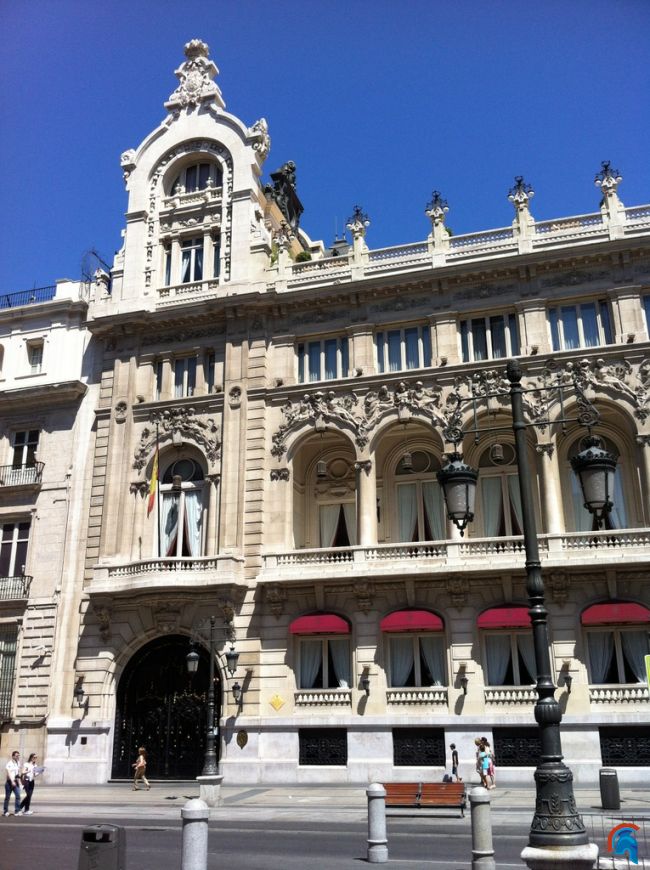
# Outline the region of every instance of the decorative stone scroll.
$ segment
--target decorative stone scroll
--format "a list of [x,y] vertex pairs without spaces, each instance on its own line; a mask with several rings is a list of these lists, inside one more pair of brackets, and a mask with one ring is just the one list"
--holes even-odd
[[261,118],[248,129],[248,134],[253,140],[253,148],[260,156],[261,160],[265,160],[270,150],[271,145],[271,141],[268,129],[268,124],[265,118]]
[[278,469],[272,469],[270,472],[270,477],[271,481],[288,481],[290,478],[290,473],[288,468],[280,468]]
[[285,588],[275,584],[266,586],[265,591],[265,598],[269,606],[270,611],[277,619],[282,615],[286,601],[287,594]]
[[219,459],[220,453],[220,444],[217,427],[213,419],[204,420],[196,416],[193,407],[180,407],[159,411],[155,411],[149,416],[153,429],[148,426],[142,431],[139,445],[135,452],[135,460],[132,467],[139,471],[144,467],[156,442],[156,430],[161,441],[170,439],[177,435],[182,439],[188,439],[203,449],[208,460],[213,463]]

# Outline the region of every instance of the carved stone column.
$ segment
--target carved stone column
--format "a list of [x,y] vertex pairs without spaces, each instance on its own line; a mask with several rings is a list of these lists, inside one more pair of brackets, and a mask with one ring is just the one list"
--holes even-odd
[[161,392],[160,399],[168,399],[172,397],[173,393],[173,376],[172,361],[170,357],[165,357],[162,361],[162,377]]
[[560,484],[560,470],[554,445],[547,443],[537,445],[536,450],[540,458],[539,463],[541,467],[542,489],[543,529],[550,534],[560,534],[563,530],[563,524],[562,520],[564,513],[562,496]]
[[374,463],[369,459],[355,462],[357,500],[356,498],[357,518],[357,543],[364,546],[373,546],[377,544],[377,518],[376,495],[376,476]]
[[218,529],[219,525],[218,506],[218,491],[220,479],[220,473],[206,475],[210,485],[209,496],[207,525],[206,556],[218,555]]
[[[636,435],[636,440],[640,447],[642,455],[642,466],[643,492],[650,493],[650,434]],[[650,524],[650,505],[647,495],[642,501],[642,508],[644,515],[645,526]]]

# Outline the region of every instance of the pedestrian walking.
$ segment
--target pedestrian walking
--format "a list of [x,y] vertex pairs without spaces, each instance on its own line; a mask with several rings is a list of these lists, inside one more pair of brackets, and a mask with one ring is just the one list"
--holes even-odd
[[138,747],[138,757],[132,766],[134,767],[134,773],[133,790],[138,790],[137,784],[141,779],[144,783],[148,791],[151,787],[146,777],[147,754],[145,747]]
[[452,777],[455,777],[457,782],[463,782],[462,778],[458,775],[459,762],[459,758],[457,750],[455,744],[450,744],[450,748],[452,751]]
[[485,745],[481,740],[478,745],[477,762],[482,786],[488,789],[491,787],[488,780],[489,760],[489,754]]
[[19,808],[20,814],[27,815],[33,814],[31,807],[31,801],[34,789],[35,781],[35,777],[41,773],[43,769],[37,766],[37,754],[31,753],[27,761],[23,766],[21,777],[25,795],[22,800]]
[[489,742],[486,737],[482,737],[481,740],[489,757],[488,772],[489,788],[496,788],[495,775],[495,763],[494,755]]
[[[5,800],[4,798],[3,816],[15,815],[19,814],[21,796],[20,787],[20,767],[19,763],[20,755],[18,751],[14,751],[6,765]],[[14,812],[9,812],[9,804],[12,792],[15,800],[15,807]]]

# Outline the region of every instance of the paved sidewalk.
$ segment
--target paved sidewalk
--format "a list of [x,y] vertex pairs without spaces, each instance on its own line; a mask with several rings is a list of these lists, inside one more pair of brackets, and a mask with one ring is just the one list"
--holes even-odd
[[[211,811],[211,818],[233,821],[250,819],[265,820],[296,819],[358,822],[366,820],[367,802],[364,786],[298,785],[223,785],[222,790],[222,806]],[[94,816],[107,818],[125,815],[143,818],[180,819],[180,810],[187,800],[200,796],[196,781],[183,782],[153,782],[151,790],[133,791],[130,782],[95,785],[36,785],[33,801],[34,813],[40,816]],[[575,788],[575,793],[578,809],[585,815],[616,816],[625,819],[643,817],[650,818],[650,789],[621,788],[621,809],[619,813],[602,812],[599,788]],[[506,786],[490,791],[492,810],[495,818],[532,817],[535,800],[534,788],[530,786],[521,787]],[[408,814],[443,816],[445,811],[390,811],[391,815]]]

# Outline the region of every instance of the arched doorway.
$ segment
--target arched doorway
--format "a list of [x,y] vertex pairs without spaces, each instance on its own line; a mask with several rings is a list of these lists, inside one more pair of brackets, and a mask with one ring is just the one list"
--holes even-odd
[[[202,647],[197,647],[200,657],[197,673],[191,676],[187,673],[186,656],[189,651],[188,638],[177,634],[156,639],[147,644],[134,655],[124,670],[118,686],[112,773],[112,778],[130,778],[138,746],[145,746],[148,753],[147,776],[156,779],[192,779],[201,773],[205,749],[207,688],[209,680],[209,656]],[[220,718],[221,698],[221,684],[217,673],[215,683],[216,723]]]

